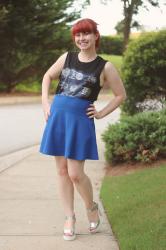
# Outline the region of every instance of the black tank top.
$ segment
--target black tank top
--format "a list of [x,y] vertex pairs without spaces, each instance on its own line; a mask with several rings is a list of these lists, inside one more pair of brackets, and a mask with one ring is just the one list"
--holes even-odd
[[102,69],[103,71],[104,66],[107,61],[102,58],[98,55],[93,61],[89,62],[83,62],[79,61],[78,54],[78,52],[68,52],[63,69],[60,75],[58,85],[56,89],[56,94],[58,94],[75,97],[81,98],[92,101],[96,101],[101,88],[100,83],[100,76]]

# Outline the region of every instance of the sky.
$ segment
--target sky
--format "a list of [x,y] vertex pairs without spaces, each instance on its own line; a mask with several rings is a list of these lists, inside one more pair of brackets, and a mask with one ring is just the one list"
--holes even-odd
[[[123,19],[123,6],[121,0],[115,0],[109,1],[108,5],[101,4],[102,0],[90,0],[91,4],[84,10],[82,12],[81,18],[91,18],[98,23],[98,28],[101,34],[102,35],[106,35],[115,34],[116,32],[117,31],[113,28],[116,26],[117,22]],[[149,11],[143,8],[140,9],[139,14],[134,16],[137,21],[144,26],[147,31],[160,29],[164,27],[166,28],[166,5],[162,4],[162,8],[160,9],[149,5]],[[161,3],[166,2],[161,0]]]

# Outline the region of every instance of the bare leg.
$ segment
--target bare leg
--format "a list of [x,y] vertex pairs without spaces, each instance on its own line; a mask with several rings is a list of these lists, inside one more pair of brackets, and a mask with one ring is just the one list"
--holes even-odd
[[60,193],[62,201],[64,208],[65,214],[68,215],[73,215],[74,209],[74,187],[72,182],[68,174],[67,165],[67,159],[63,158],[65,157],[57,156],[59,157],[55,157],[57,169],[57,171],[59,179],[59,183]]
[[[86,208],[92,208],[93,204],[93,191],[92,184],[89,178],[84,172],[84,165],[85,161],[80,161],[71,159],[67,159],[68,163],[67,162],[68,168],[68,173],[77,190],[82,198],[83,198]],[[90,221],[97,221],[99,217],[97,211],[93,211],[92,213],[88,214],[88,217]]]
[[[67,165],[67,159],[62,156],[56,156],[55,158],[57,170],[58,175],[59,179],[58,178],[60,193],[64,210],[66,216],[72,216],[74,213],[74,186],[68,174]],[[65,228],[69,228],[73,225],[73,221],[70,220],[65,222]]]

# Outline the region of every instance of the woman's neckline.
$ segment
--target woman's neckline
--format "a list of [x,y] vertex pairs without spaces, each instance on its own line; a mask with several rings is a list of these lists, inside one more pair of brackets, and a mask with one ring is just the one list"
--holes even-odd
[[80,60],[79,57],[79,52],[77,52],[77,59],[79,63],[86,64],[94,62],[98,57],[98,55],[96,55],[96,56],[93,60],[85,62]]

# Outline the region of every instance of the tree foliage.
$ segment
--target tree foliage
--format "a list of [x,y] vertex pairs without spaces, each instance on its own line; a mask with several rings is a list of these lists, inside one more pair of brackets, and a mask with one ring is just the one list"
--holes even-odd
[[[124,26],[125,28],[124,23],[124,19],[120,21],[116,24],[115,29],[118,35],[119,35],[123,34]],[[137,21],[133,21],[131,25],[131,28],[136,28],[138,30],[142,28],[142,27]]]
[[0,0],[0,69],[1,67],[0,76],[0,90],[10,91],[15,87],[18,82],[24,82],[31,79],[39,79],[43,73],[55,60],[62,50],[67,49],[71,46],[69,31],[69,24],[76,19],[80,17],[80,10],[75,9],[73,0],[33,0]]

